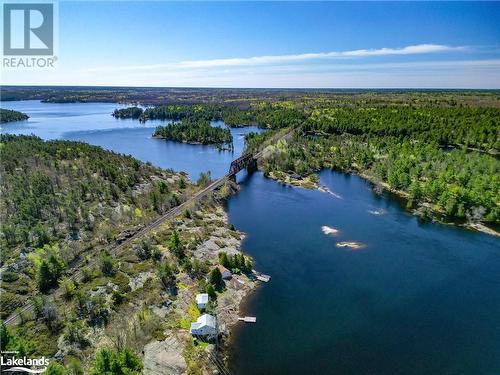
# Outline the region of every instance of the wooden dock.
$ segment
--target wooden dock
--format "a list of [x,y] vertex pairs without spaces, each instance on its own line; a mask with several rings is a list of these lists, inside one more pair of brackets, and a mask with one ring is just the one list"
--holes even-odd
[[257,270],[252,270],[253,274],[255,275],[256,279],[262,282],[266,282],[266,283],[270,281],[271,276],[270,275],[266,275],[256,271]]
[[272,276],[262,274],[260,275],[256,275],[257,280],[264,282],[269,282],[271,277]]
[[238,320],[241,321],[248,323],[256,323],[256,317],[246,316],[244,317],[238,317]]

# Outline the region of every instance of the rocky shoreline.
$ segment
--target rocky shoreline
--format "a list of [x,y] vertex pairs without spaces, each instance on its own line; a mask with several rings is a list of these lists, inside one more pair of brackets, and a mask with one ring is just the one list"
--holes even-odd
[[[250,292],[254,290],[257,285],[256,281],[243,274],[234,274],[231,278],[224,281],[224,290],[217,295],[217,301],[212,313],[217,316],[219,335],[219,345],[218,350],[212,341],[206,343],[195,339],[189,334],[188,325],[166,330],[164,340],[153,340],[144,347],[144,366],[146,374],[183,374],[187,372],[212,373],[219,370],[211,359],[215,354],[221,357],[226,357],[227,344],[233,326],[238,322],[240,304]],[[209,215],[203,210],[198,211],[194,214],[200,218],[200,222],[207,224],[218,222],[216,229],[211,232],[206,240],[198,244],[193,253],[197,260],[215,265],[218,263],[218,255],[222,252],[232,255],[241,253],[241,244],[245,236],[242,232],[233,230],[229,224],[227,214],[221,207],[216,207]],[[180,286],[176,300],[165,314],[164,319],[172,312],[178,316],[192,315],[190,320],[194,320],[193,312],[193,302],[199,290],[190,278],[186,276],[179,281]],[[194,226],[184,220],[175,224],[183,233],[185,229],[193,234],[203,230],[203,226]]]
[[[290,186],[318,190],[332,195],[338,198],[341,198],[339,196],[326,187],[321,185],[318,183],[319,179],[311,176],[308,176],[304,178],[295,174],[282,172],[273,171],[266,175],[270,178]],[[499,232],[481,223],[469,222],[461,223],[457,223],[444,220],[444,214],[428,202],[422,202],[418,208],[414,209],[407,209],[412,213],[419,216],[422,216],[419,210],[419,208],[424,208],[430,212],[431,214],[430,218],[434,221],[447,225],[453,225],[495,236],[500,236]],[[357,170],[353,170],[345,173],[354,173],[373,184],[381,187],[385,190],[404,199],[408,199],[409,195],[406,192],[392,188],[386,183],[378,181],[370,175]]]
[[215,143],[217,142],[209,143],[205,143],[197,141],[179,140],[174,139],[163,136],[156,135],[152,135],[152,138],[160,140],[163,140],[175,142],[192,145],[212,146],[217,148],[220,151],[229,151],[233,150],[232,143]]
[[[233,327],[238,321],[240,305],[247,295],[257,287],[258,283],[252,276],[236,271],[231,278],[223,281],[224,285],[216,294],[216,298],[205,311],[200,311],[195,304],[196,294],[205,292],[209,271],[219,266],[219,254],[223,252],[229,256],[242,254],[241,247],[245,234],[237,230],[229,223],[227,214],[222,203],[222,192],[218,191],[214,197],[186,211],[170,221],[163,224],[144,238],[133,244],[115,261],[118,267],[115,277],[97,279],[88,287],[91,298],[101,298],[104,303],[113,305],[112,294],[119,290],[127,290],[124,302],[110,309],[106,324],[96,326],[82,334],[85,345],[68,343],[63,333],[57,341],[57,351],[54,358],[64,363],[69,358],[77,356],[86,371],[91,367],[97,349],[106,347],[116,349],[127,346],[142,356],[144,374],[210,374],[220,371],[215,356],[223,363]],[[175,287],[170,290],[162,284],[158,275],[159,265],[165,262],[174,263],[172,251],[167,244],[172,231],[178,232],[185,249],[186,257],[192,265],[197,264],[200,271],[182,265],[174,266],[175,278]],[[194,338],[189,332],[189,325],[205,312],[217,316],[219,336],[217,348],[214,341],[205,342]],[[136,256],[142,241],[149,241],[157,250],[161,260],[143,260]],[[228,186],[229,194],[235,191],[236,186]]]

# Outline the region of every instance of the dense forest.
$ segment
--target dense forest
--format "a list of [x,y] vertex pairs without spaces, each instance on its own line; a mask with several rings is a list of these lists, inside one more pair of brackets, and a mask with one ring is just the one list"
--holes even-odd
[[[61,263],[68,264],[77,260],[89,249],[112,243],[124,231],[132,229],[183,201],[183,188],[176,182],[185,177],[140,162],[132,157],[116,154],[84,143],[65,141],[45,141],[33,136],[2,135],[0,139],[2,159],[0,172],[2,179],[0,187],[2,198],[0,215],[1,229],[0,243],[2,250],[0,259],[2,267],[7,272],[2,272],[1,317],[4,318],[23,303],[29,295],[39,289],[43,291],[49,289],[56,284],[65,267]],[[26,260],[35,254],[38,260],[33,264]]]
[[[201,313],[194,303],[196,293],[207,292],[211,297],[205,311],[212,312],[217,306],[217,298],[227,292],[217,265],[220,261],[241,277],[252,269],[252,261],[234,248],[243,236],[225,222],[226,216],[217,201],[232,189],[228,181],[219,192],[205,198],[202,205],[191,204],[172,221],[164,221],[162,225],[127,243],[122,242],[166,211],[210,183],[210,173],[202,173],[196,186],[183,174],[159,169],[127,156],[117,154],[83,143],[67,141],[44,141],[34,136],[1,135],[0,142],[2,155],[1,212],[2,234],[0,238],[2,248],[0,298],[2,320],[17,310],[19,320],[6,324],[0,320],[0,342],[2,351],[17,352],[16,357],[48,357],[51,361],[46,373],[60,375],[89,374],[139,374],[149,366],[161,366],[144,354],[149,343],[157,343],[187,328]],[[205,350],[209,343],[195,342],[184,333],[173,350],[185,361],[187,374],[202,374],[204,368],[212,369]],[[217,252],[207,251],[205,241],[230,251],[218,260]],[[32,310],[21,310],[28,303]]]
[[225,121],[227,126],[234,127],[239,127],[253,124],[252,111],[246,110],[241,110],[233,106],[200,104],[196,105],[165,105],[146,108],[144,111],[140,108],[136,107],[131,107],[120,109],[116,109],[112,115],[118,118],[128,118],[139,119],[142,123],[151,120],[169,120],[180,121],[186,119],[193,121]]
[[134,119],[138,119],[142,116],[143,112],[143,109],[139,107],[127,107],[129,108],[116,109],[113,113],[112,115],[116,118],[124,119],[129,118]]
[[268,129],[276,129],[293,126],[298,126],[306,119],[306,115],[303,111],[296,108],[291,103],[285,102],[279,102],[270,104],[262,103],[254,103],[249,109],[240,109],[234,106],[210,105],[201,104],[193,105],[170,105],[151,107],[143,111],[137,107],[132,107],[121,109],[117,109],[113,112],[113,116],[119,118],[129,118],[138,119],[143,122],[150,120],[172,120],[176,121],[189,120],[192,122],[205,121],[224,121],[226,125],[233,128],[254,125]]
[[436,108],[386,107],[380,108],[322,109],[313,111],[304,125],[304,131],[313,133],[342,134],[377,136],[391,136],[401,138],[407,138],[436,143],[442,146],[464,146],[487,151],[500,151],[500,144],[498,137],[500,130],[500,109],[490,108]]
[[232,145],[232,136],[230,130],[226,128],[211,126],[209,120],[198,120],[184,119],[184,120],[165,126],[161,126],[157,127],[153,135],[154,137],[181,142],[196,144],[203,144]]
[[2,109],[0,107],[0,123],[5,123],[9,122],[26,120],[30,117],[24,113],[12,110]]
[[179,121],[185,119],[189,119],[193,121],[201,120],[208,121],[213,121],[222,120],[222,113],[221,115],[222,108],[218,106],[204,105],[167,105],[163,106],[151,107],[146,109],[141,117],[142,122],[143,121],[154,119]]
[[[500,223],[500,164],[496,156],[499,149],[499,109],[455,108],[380,108],[367,109],[351,108],[314,110],[305,122],[297,128],[297,135],[290,142],[282,141],[265,149],[263,160],[263,167],[266,173],[281,172],[308,176],[325,167],[348,171],[357,171],[376,183],[385,184],[390,188],[404,193],[408,199],[408,206],[424,212],[431,210],[450,217],[475,222]],[[254,149],[267,139],[267,134],[251,134],[246,137],[248,150]]]

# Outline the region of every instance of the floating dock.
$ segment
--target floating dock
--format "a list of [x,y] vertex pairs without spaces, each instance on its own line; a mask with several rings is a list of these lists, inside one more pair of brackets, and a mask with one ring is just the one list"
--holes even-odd
[[272,276],[261,274],[260,275],[256,275],[257,280],[264,282],[269,282],[271,277]]
[[256,323],[256,317],[247,316],[245,317],[238,317],[238,320],[241,321],[248,323]]
[[253,274],[255,275],[256,279],[262,282],[269,282],[271,277],[270,275],[266,275],[256,271],[257,270],[252,270]]

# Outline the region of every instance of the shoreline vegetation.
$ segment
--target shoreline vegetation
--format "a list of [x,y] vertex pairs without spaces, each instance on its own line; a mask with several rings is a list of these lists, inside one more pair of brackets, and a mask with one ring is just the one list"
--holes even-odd
[[[216,370],[209,357],[215,350],[213,343],[194,340],[188,332],[190,324],[202,313],[195,304],[195,294],[205,292],[210,295],[210,301],[204,312],[217,314],[223,341],[229,336],[231,327],[237,322],[240,301],[257,286],[252,273],[252,259],[241,252],[241,245],[244,235],[229,224],[222,202],[238,188],[229,181],[201,203],[196,204],[142,237],[134,240],[118,252],[109,249],[134,235],[136,231],[210,182],[209,173],[203,174],[195,186],[183,174],[157,168],[134,159],[79,142],[65,141],[45,141],[33,136],[2,135],[2,195],[7,198],[2,209],[2,225],[1,292],[2,320],[29,302],[35,309],[19,313],[19,323],[7,326],[1,321],[2,350],[15,350],[27,355],[52,357],[51,371],[98,374],[107,372],[103,357],[113,359],[124,373],[157,372],[169,367],[176,373],[199,374]],[[223,280],[217,269],[220,264],[232,271],[232,279]],[[77,271],[82,274],[82,278],[73,278]]]
[[6,123],[18,121],[23,121],[29,119],[29,117],[27,114],[17,111],[4,109],[0,108],[0,123]]
[[[449,225],[458,226],[472,230],[495,236],[500,236],[500,232],[479,222],[465,222],[461,223],[454,221],[447,220],[442,210],[426,202],[421,203],[425,213],[419,212],[418,208],[406,207],[408,211],[424,219],[430,219],[442,224]],[[341,198],[326,187],[314,181],[318,180],[318,176],[314,174],[303,178],[295,174],[280,172],[270,172],[267,177],[289,186],[316,190],[333,195],[337,198]],[[374,189],[379,193],[381,192],[380,187],[393,194],[408,201],[410,196],[407,192],[391,188],[387,183],[381,182],[374,177],[358,171],[350,170],[352,171],[341,171],[344,173],[353,173],[373,184]],[[380,213],[370,213],[376,215],[383,215]],[[336,234],[333,232],[328,232],[324,234]]]
[[227,105],[211,105],[207,104],[185,105],[162,105],[143,109],[137,106],[124,108],[115,110],[112,114],[115,118],[126,119],[137,119],[142,122],[150,120],[169,120],[176,121],[189,120],[193,122],[200,121],[224,121],[227,127],[236,128],[250,126],[256,126],[267,129],[274,129],[299,125],[301,121],[305,119],[304,115],[301,110],[296,109],[288,103],[258,103],[246,109],[242,109],[235,106]]
[[[301,126],[294,128],[295,136],[265,147],[259,165],[265,175],[291,185],[309,188],[320,188],[316,173],[325,168],[356,174],[374,183],[376,190],[385,189],[405,198],[408,209],[423,217],[435,219],[445,223],[455,222],[465,226],[491,234],[498,233],[487,226],[500,224],[500,164],[495,155],[499,150],[500,110],[491,108],[383,108],[328,108],[312,110],[309,117]],[[252,150],[265,142],[269,135],[264,133],[259,135],[251,134],[247,136],[248,151]],[[442,144],[461,144],[489,152],[481,152],[467,148],[442,149]]]
[[[269,146],[264,151],[259,167],[264,173],[268,177],[291,186],[318,190],[341,198],[327,188],[319,184],[319,177],[316,173],[324,169],[338,170],[344,173],[354,173],[373,184],[374,189],[378,194],[385,190],[405,200],[407,210],[424,219],[430,219],[444,224],[460,226],[485,233],[491,235],[500,236],[500,232],[484,224],[498,224],[497,207],[498,198],[495,199],[495,186],[498,186],[498,172],[493,172],[489,177],[492,181],[492,185],[487,183],[484,187],[492,190],[492,207],[490,219],[484,220],[487,210],[483,207],[469,207],[465,214],[458,216],[450,215],[449,211],[452,203],[456,208],[458,198],[456,194],[439,200],[426,199],[423,193],[415,198],[415,191],[409,190],[397,189],[387,182],[382,180],[369,169],[363,169],[358,165],[354,163],[350,166],[341,168],[334,163],[325,162],[306,173],[302,176],[292,169],[285,171],[280,170],[276,164],[271,165],[269,161],[276,152],[275,146]],[[303,140],[302,136],[297,136],[290,143],[284,142],[276,146],[287,149],[298,139]],[[303,145],[299,141],[300,146],[303,150]],[[494,160],[493,164],[499,162]]]
[[210,125],[209,121],[200,119],[198,120],[184,119],[179,122],[175,122],[166,126],[158,126],[153,134],[154,138],[162,139],[186,143],[190,144],[215,145],[221,150],[233,150],[233,140],[232,135],[229,129],[220,127],[214,127]]
[[[212,343],[191,339],[188,326],[202,314],[193,301],[197,293],[207,292],[211,299],[206,311],[217,314],[225,341],[238,316],[240,303],[257,285],[251,274],[252,260],[240,252],[244,235],[229,224],[221,203],[238,188],[229,182],[208,198],[115,253],[108,248],[133,236],[139,229],[211,182],[207,172],[195,183],[188,180],[186,175],[144,164],[135,159],[78,142],[41,140],[37,137],[1,135],[3,190],[2,225],[1,292],[2,319],[29,301],[34,307],[33,314],[20,313],[20,325],[7,327],[1,323],[2,349],[53,357],[55,370],[62,364],[73,373],[104,373],[103,358],[109,358],[126,373],[153,372],[169,367],[175,373],[201,374],[216,370],[209,357],[215,349]],[[265,175],[291,185],[319,190],[340,197],[319,184],[318,171],[329,169],[358,174],[373,183],[376,192],[387,190],[406,198],[407,208],[425,218],[461,220],[475,230],[487,231],[486,224],[500,224],[499,140],[500,96],[497,92],[392,92],[316,93],[275,91],[115,89],[45,89],[9,88],[1,93],[2,100],[41,99],[47,102],[134,101],[139,105],[163,104],[146,110],[136,107],[117,110],[115,118],[173,119],[176,124],[157,128],[160,137],[170,137],[182,142],[215,142],[226,140],[228,129],[210,127],[210,121],[223,120],[229,126],[256,125],[268,131],[246,135],[247,152],[264,148],[259,164]],[[220,264],[234,272],[231,280],[222,280],[216,270]],[[84,278],[76,283],[71,277],[78,268]],[[346,242],[338,245],[351,249],[363,245]],[[324,227],[323,233],[334,236],[337,229]],[[167,96],[183,103],[164,105]],[[291,134],[275,144],[272,136]],[[214,104],[214,92],[223,95]],[[191,104],[194,99],[204,104]]]
[[[499,140],[500,96],[497,91],[451,90],[315,90],[251,90],[201,89],[154,89],[150,91],[138,88],[65,88],[58,91],[8,87],[4,93],[8,99],[28,99],[42,94],[44,101],[55,102],[67,93],[83,93],[82,101],[108,101],[136,103],[134,107],[117,109],[114,114],[117,118],[170,119],[179,122],[215,121],[222,120],[229,126],[257,125],[271,134],[284,129],[293,129],[302,137],[298,142],[291,140],[285,163],[264,162],[263,170],[290,184],[314,187],[317,182],[316,172],[323,168],[331,168],[349,173],[354,172],[365,175],[379,187],[385,185],[393,191],[408,194],[408,208],[420,212],[422,216],[443,215],[454,221],[465,221],[475,228],[482,228],[481,224],[500,225],[499,169],[498,158],[500,146]],[[251,134],[246,137],[249,152],[267,138],[267,134]],[[170,136],[180,141],[197,144],[205,142],[202,137]],[[157,105],[143,109],[137,106]]]

